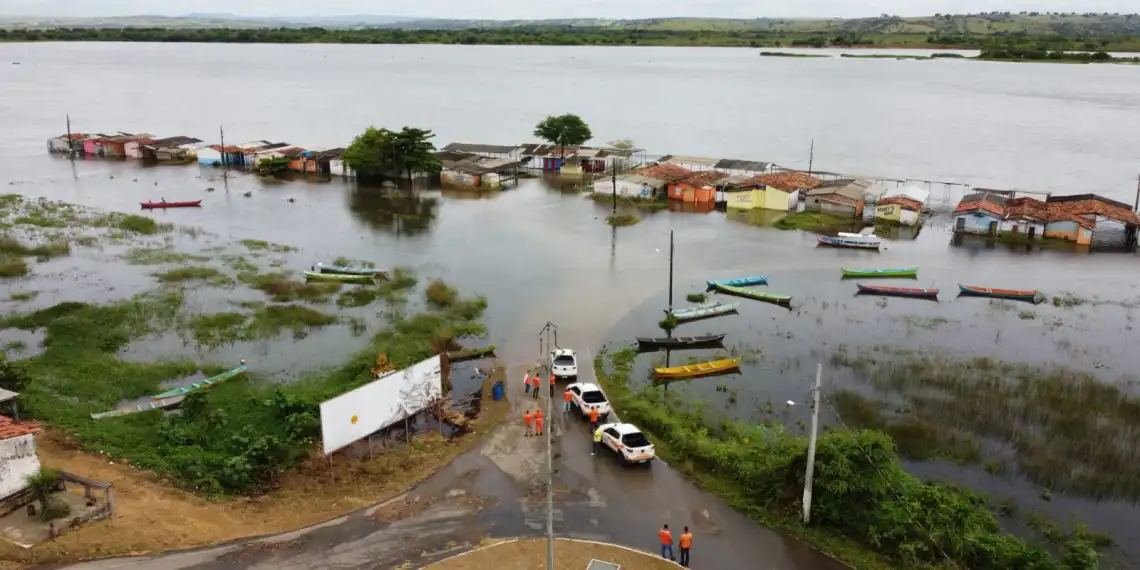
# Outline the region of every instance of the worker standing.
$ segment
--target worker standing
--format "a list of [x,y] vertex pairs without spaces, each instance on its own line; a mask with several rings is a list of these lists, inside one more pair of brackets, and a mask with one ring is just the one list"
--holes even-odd
[[680,564],[684,567],[689,567],[689,562],[690,550],[693,537],[687,526],[685,526],[678,543],[680,552]]
[[536,435],[542,435],[543,431],[544,421],[544,417],[541,408],[538,408],[534,416],[536,429]]
[[596,407],[594,407],[589,410],[588,415],[590,423],[590,427],[591,431],[596,431],[598,428],[598,411]]
[[572,393],[570,390],[566,390],[563,395],[564,401],[564,415],[569,412],[571,408],[572,398]]
[[540,378],[538,374],[536,374],[531,378],[532,386],[532,397],[537,400],[539,395],[540,389]]
[[555,398],[556,377],[552,372],[550,378],[550,397],[553,402],[554,396]]
[[670,560],[674,560],[672,534],[667,523],[666,523],[658,533],[661,545],[661,556]]
[[593,430],[593,445],[591,455],[593,456],[597,454],[600,450],[601,446],[602,432],[600,428]]
[[524,376],[524,388],[526,395],[530,395],[531,385],[531,378],[529,372]]
[[534,416],[529,409],[525,413],[523,417],[525,426],[525,436],[529,436],[533,435],[533,428],[532,423],[534,420]]

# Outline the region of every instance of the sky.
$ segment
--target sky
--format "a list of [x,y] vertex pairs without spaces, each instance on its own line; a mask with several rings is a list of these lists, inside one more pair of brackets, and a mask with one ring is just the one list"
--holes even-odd
[[1140,11],[1138,0],[857,0],[499,0],[323,0],[314,3],[310,0],[200,0],[190,3],[143,0],[0,0],[0,15],[11,16],[27,15],[61,17],[119,16],[148,14],[174,16],[189,13],[226,13],[247,16],[296,16],[365,14],[462,19],[631,18],[691,16],[737,18],[773,17],[867,17],[885,13],[902,16],[920,16],[938,13],[973,13],[985,11],[1040,11],[1133,13]]

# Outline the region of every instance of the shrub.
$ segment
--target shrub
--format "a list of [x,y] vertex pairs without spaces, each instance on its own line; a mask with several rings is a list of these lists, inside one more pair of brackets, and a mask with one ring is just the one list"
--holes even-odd
[[71,508],[65,499],[57,496],[53,496],[48,499],[46,504],[41,513],[41,518],[45,521],[49,521],[66,517],[71,514]]

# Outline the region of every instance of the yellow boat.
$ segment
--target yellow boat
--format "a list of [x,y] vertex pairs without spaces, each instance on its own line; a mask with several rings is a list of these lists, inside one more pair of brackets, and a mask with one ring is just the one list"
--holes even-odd
[[724,372],[738,368],[740,364],[740,359],[727,359],[673,367],[654,368],[656,378],[674,379],[679,378],[690,378]]

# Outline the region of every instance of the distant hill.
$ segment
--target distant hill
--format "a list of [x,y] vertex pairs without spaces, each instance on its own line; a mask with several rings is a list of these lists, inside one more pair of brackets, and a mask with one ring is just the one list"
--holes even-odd
[[1140,15],[1099,13],[994,12],[985,14],[951,15],[905,18],[890,16],[853,19],[777,19],[665,18],[622,20],[592,18],[535,20],[461,20],[418,18],[383,15],[366,15],[258,18],[227,14],[198,13],[177,17],[144,15],[125,17],[91,18],[0,18],[0,28],[46,28],[69,27],[92,28],[148,27],[169,28],[220,28],[243,29],[320,27],[334,29],[359,29],[363,28],[425,30],[505,29],[516,28],[590,28],[629,29],[659,32],[677,31],[756,32],[803,35],[888,36],[1039,36],[1058,35],[1075,38],[1094,36],[1140,36]]

